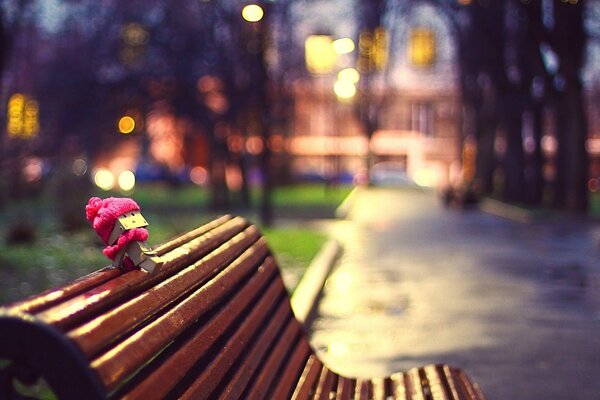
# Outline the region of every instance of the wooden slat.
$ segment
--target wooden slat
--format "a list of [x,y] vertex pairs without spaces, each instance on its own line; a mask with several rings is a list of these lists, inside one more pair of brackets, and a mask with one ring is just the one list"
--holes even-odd
[[474,386],[466,374],[461,370],[456,369],[452,369],[452,375],[456,384],[456,387],[460,389],[458,390],[463,393],[465,399],[466,398],[477,400],[483,400],[483,396],[479,390],[479,389]]
[[[271,262],[267,262],[262,265],[262,273],[255,273],[248,281],[231,299],[220,311],[195,333],[193,337],[186,342],[158,366],[154,369],[135,387],[123,397],[127,399],[146,399],[154,397],[165,397],[171,390],[222,336],[230,327],[234,321],[238,319],[249,303],[253,301],[260,292],[265,291],[269,282],[276,271],[276,265]],[[240,277],[244,277],[243,264],[236,271]]]
[[246,346],[258,329],[262,324],[263,320],[268,314],[272,307],[285,292],[285,287],[281,279],[275,279],[265,294],[259,301],[232,336],[229,339],[223,348],[201,374],[194,381],[180,397],[182,400],[189,399],[199,400],[211,398],[212,393],[219,384],[232,365],[242,352],[246,350]]
[[319,377],[323,366],[320,360],[319,361],[315,354],[311,354],[306,363],[303,373],[298,381],[292,396],[291,398],[295,400],[305,400],[313,397],[317,383]]
[[268,390],[271,386],[278,372],[283,366],[284,361],[289,354],[289,350],[294,344],[301,332],[300,325],[293,317],[288,322],[285,330],[277,340],[276,344],[264,365],[262,366],[258,375],[252,379],[251,386],[247,390],[242,397],[249,399],[259,399],[266,398]]
[[270,399],[289,399],[292,391],[296,386],[296,383],[299,379],[300,375],[312,352],[305,336],[301,335],[300,339],[294,348],[291,356],[284,369],[280,372],[276,381],[276,385],[272,390],[265,398]]
[[371,380],[372,388],[373,392],[372,393],[372,399],[375,400],[386,400],[387,395],[386,390],[386,384],[385,379],[381,378],[375,378]]
[[253,343],[249,343],[247,347],[249,351],[245,352],[242,357],[238,362],[237,370],[228,380],[224,389],[219,395],[219,399],[235,400],[239,398],[246,388],[252,376],[264,360],[266,352],[276,339],[276,334],[279,333],[285,322],[291,318],[292,314],[291,308],[288,302],[284,301],[284,297],[282,297],[276,312],[269,318],[268,324]]
[[[119,268],[111,267],[101,269],[60,287],[48,290],[24,300],[5,307],[22,313],[38,313],[55,305],[65,301],[83,292],[88,291],[122,274],[123,270]],[[160,246],[161,249],[172,249],[223,224],[231,218],[231,216],[224,216]],[[159,255],[165,254],[165,251],[160,251]]]
[[424,366],[423,370],[429,383],[429,387],[431,392],[431,396],[433,400],[456,400],[452,395],[448,387],[445,383],[445,377],[441,374],[436,365],[429,365],[425,367]]
[[427,400],[424,395],[419,372],[418,368],[413,368],[407,372],[405,377],[407,385],[407,388],[410,394],[411,400]]
[[349,400],[354,398],[354,389],[357,383],[352,379],[343,377],[339,377],[338,382],[335,400]]
[[31,314],[40,312],[62,302],[63,302],[81,293],[92,289],[108,281],[117,277],[123,273],[120,268],[111,267],[107,267],[100,270],[96,271],[63,286],[51,289],[22,301],[10,305],[6,307],[12,311]]
[[406,379],[405,374],[401,373],[396,373],[390,376],[392,383],[392,389],[394,398],[398,400],[412,400],[409,391],[406,386]]
[[373,390],[372,383],[370,379],[357,379],[355,393],[355,398],[361,400],[371,400],[373,396]]
[[246,228],[246,222],[240,218],[236,218],[229,221],[199,238],[195,239],[165,255],[161,258],[165,263],[158,274],[150,274],[138,269],[128,272],[97,287],[40,313],[37,317],[48,324],[53,325],[61,329],[67,329],[83,322],[94,314],[105,308],[109,307],[142,291],[154,285],[200,258]]
[[[96,355],[109,344],[115,342],[136,327],[196,287],[203,282],[217,271],[221,270],[237,257],[259,238],[259,233],[249,228],[237,235],[228,242],[200,260],[140,295],[68,333],[69,337],[77,344],[88,357]],[[258,262],[257,258],[266,256],[267,250],[264,241],[259,243],[248,256],[253,255],[256,263]]]
[[335,397],[335,392],[337,388],[338,375],[326,368],[323,368],[320,375],[317,387],[315,392],[314,399],[317,400],[329,400],[332,393]]
[[[161,350],[166,344],[173,340],[182,332],[194,323],[198,317],[214,307],[215,303],[219,301],[229,294],[229,288],[220,280],[221,273],[205,285],[193,293],[183,301],[163,315],[120,343],[108,352],[93,361],[91,365],[97,372],[104,384],[112,390],[120,380],[128,376]],[[264,263],[275,263],[270,257]],[[258,268],[259,273],[264,273],[264,269]]]

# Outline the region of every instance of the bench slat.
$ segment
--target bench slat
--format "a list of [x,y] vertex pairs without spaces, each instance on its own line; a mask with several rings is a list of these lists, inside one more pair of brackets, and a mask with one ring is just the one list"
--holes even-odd
[[209,366],[203,371],[200,374],[180,397],[182,399],[205,399],[209,398],[234,362],[246,347],[249,342],[263,321],[270,313],[269,312],[285,292],[285,288],[281,279],[275,279],[250,313],[212,361]]
[[[223,334],[260,292],[265,290],[275,272],[275,265],[271,262],[262,263],[263,273],[254,274],[243,288],[236,293],[220,312],[204,325],[173,354],[147,375],[144,380],[122,397],[126,399],[146,399],[152,397],[165,397],[169,392],[207,352],[215,342],[221,338]],[[242,256],[243,260],[239,263],[238,268],[223,272],[236,275],[231,279],[238,279],[223,283],[230,286],[237,284],[238,280],[244,277],[250,268],[256,268],[263,256],[265,247],[261,246],[257,249],[252,249],[248,257]]]
[[68,333],[69,337],[76,342],[89,359],[109,344],[116,341],[149,318],[153,316],[203,282],[216,271],[224,269],[232,260],[238,256],[260,237],[258,232],[254,229],[249,228],[234,237],[227,245],[227,250],[220,247],[197,262],[140,295]]
[[145,272],[138,269],[130,271],[110,281],[40,313],[37,317],[47,323],[62,329],[66,329],[82,323],[94,314],[134,295],[152,286],[203,256],[214,249],[246,227],[245,221],[240,218],[235,218],[202,236],[187,243],[163,256],[165,263],[159,273],[150,276]]
[[387,398],[388,394],[386,384],[386,380],[382,378],[376,378],[371,380],[372,388],[372,398],[375,400],[384,400]]
[[166,344],[173,340],[183,331],[194,323],[200,316],[213,308],[215,304],[228,294],[227,287],[217,279],[213,279],[205,285],[194,292],[187,298],[163,315],[129,337],[109,351],[93,361],[91,365],[98,373],[102,381],[112,390],[120,380],[128,376],[144,364],[149,359],[159,352]]
[[279,337],[275,346],[271,352],[268,359],[265,363],[257,376],[252,379],[251,385],[241,397],[249,399],[266,398],[268,390],[276,376],[277,372],[281,370],[283,361],[288,354],[288,350],[293,346],[301,331],[300,324],[292,317],[287,324],[286,328],[282,335]]
[[372,382],[368,379],[357,379],[356,385],[355,398],[362,400],[369,400],[372,398],[373,394]]
[[263,332],[259,332],[260,337],[253,343],[248,345],[249,351],[245,352],[244,358],[238,361],[237,371],[230,377],[224,390],[219,394],[219,399],[238,399],[246,388],[252,376],[258,369],[265,360],[265,353],[273,343],[276,336],[292,317],[291,308],[283,296],[276,312],[271,316],[267,326]]
[[313,399],[324,400],[329,400],[331,392],[335,393],[334,389],[337,385],[338,375],[333,372],[327,368],[324,367],[321,372],[315,394]]
[[440,373],[440,366],[436,365],[431,365],[423,368],[428,383],[431,390],[431,395],[434,400],[457,400],[453,396],[447,384],[444,386],[444,378],[443,373]]
[[354,379],[343,377],[338,378],[338,383],[336,391],[336,400],[348,400],[354,398],[354,390],[356,383]]
[[452,369],[454,368],[449,368],[451,372],[451,376],[456,383],[457,388],[462,397],[460,398],[467,398],[479,400],[483,400],[484,398],[480,391],[474,386],[470,380],[462,370]]
[[[83,292],[87,291],[108,281],[115,278],[123,273],[120,268],[108,267],[91,273],[72,282],[62,286],[48,290],[18,302],[12,304],[7,307],[12,310],[24,313],[38,313],[77,295]],[[230,215],[227,215],[216,219],[188,233],[178,237],[160,246],[157,250],[158,254],[162,256],[165,252],[158,251],[158,249],[173,249],[194,238],[198,237],[232,219]]]
[[313,354],[311,354],[305,366],[303,373],[298,381],[292,397],[294,399],[303,400],[308,399],[313,397],[318,380],[323,366],[320,360]]
[[277,377],[274,381],[277,384],[265,398],[278,399],[285,399],[289,398],[302,371],[304,366],[308,359],[311,353],[311,350],[309,344],[304,335],[301,335],[292,352],[289,361],[279,373]]

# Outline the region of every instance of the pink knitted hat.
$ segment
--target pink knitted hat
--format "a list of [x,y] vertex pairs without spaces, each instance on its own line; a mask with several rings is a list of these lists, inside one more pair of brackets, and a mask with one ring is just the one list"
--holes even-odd
[[111,197],[103,200],[97,197],[91,197],[86,207],[86,217],[91,222],[94,229],[106,244],[107,244],[110,235],[119,216],[125,213],[133,211],[139,211],[140,209],[136,202],[129,198],[117,198]]

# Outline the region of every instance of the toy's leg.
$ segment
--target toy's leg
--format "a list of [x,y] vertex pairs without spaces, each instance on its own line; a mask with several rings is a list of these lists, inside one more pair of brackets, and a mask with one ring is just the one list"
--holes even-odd
[[116,267],[120,267],[123,265],[123,261],[125,256],[126,250],[127,250],[125,246],[118,251],[113,260],[112,265]]
[[154,251],[147,247],[145,243],[139,242],[130,242],[127,247],[127,254],[133,261],[134,265],[138,266],[143,269],[147,272],[151,273],[158,272],[163,263]]

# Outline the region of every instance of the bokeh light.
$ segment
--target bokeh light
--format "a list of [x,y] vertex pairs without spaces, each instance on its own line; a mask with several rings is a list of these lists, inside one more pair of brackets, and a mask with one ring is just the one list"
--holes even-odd
[[326,35],[310,35],[305,42],[305,60],[307,68],[312,74],[322,74],[331,72],[336,62],[337,56],[333,49],[332,38]]
[[39,181],[42,175],[42,162],[39,158],[35,157],[30,157],[24,161],[23,174],[24,180],[30,183],[34,182]]
[[83,159],[80,158],[73,161],[72,168],[73,173],[77,176],[81,176],[85,174],[87,171],[88,167],[87,162]]
[[132,171],[128,170],[125,170],[119,174],[118,180],[118,184],[121,190],[126,191],[131,191],[135,186],[135,184],[136,180],[135,175]]
[[242,15],[243,19],[249,22],[256,22],[260,21],[263,17],[264,16],[264,12],[262,8],[258,5],[254,4],[250,4],[245,6],[242,10]]
[[208,181],[208,174],[205,168],[204,168],[200,166],[195,166],[197,167],[192,168],[189,174],[190,180],[195,184],[200,186],[205,185]]
[[335,53],[340,55],[347,54],[353,52],[355,48],[355,44],[353,40],[349,38],[343,38],[335,40],[332,43],[332,47]]
[[351,82],[354,84],[358,83],[360,79],[360,73],[354,68],[347,68],[340,70],[338,74],[338,80]]
[[337,80],[334,85],[334,91],[339,100],[343,100],[347,100],[346,101],[351,99],[355,96],[356,92],[356,87],[352,82],[344,80]]
[[120,118],[118,124],[118,128],[120,133],[124,134],[128,134],[132,132],[135,128],[135,120],[130,116],[129,115],[125,115]]
[[94,175],[94,181],[97,186],[103,190],[109,191],[114,187],[115,179],[113,173],[105,169],[98,169]]
[[436,185],[437,179],[437,175],[434,170],[425,168],[421,168],[416,171],[413,177],[414,181],[420,186],[425,187],[432,187]]

